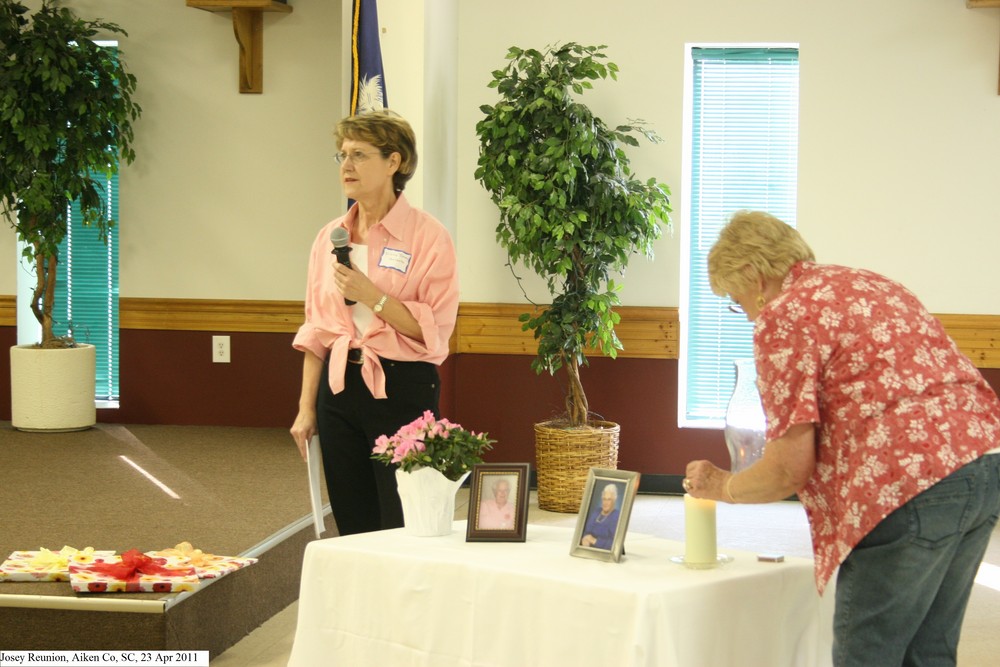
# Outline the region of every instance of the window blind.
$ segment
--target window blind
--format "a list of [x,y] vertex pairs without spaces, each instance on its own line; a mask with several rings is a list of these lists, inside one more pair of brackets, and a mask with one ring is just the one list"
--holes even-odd
[[[109,229],[106,244],[97,229],[84,227],[78,202],[73,202],[69,209],[67,235],[59,247],[59,269],[57,275],[56,302],[53,309],[54,329],[58,336],[71,333],[78,342],[93,344],[96,350],[95,400],[117,401],[119,396],[118,341],[119,320],[118,307],[118,225]],[[118,221],[118,174],[108,177],[93,175],[104,182],[107,219]]]
[[798,122],[798,48],[691,48],[692,67],[690,224],[687,247],[689,272],[682,354],[681,420],[684,425],[722,427],[727,404],[735,383],[734,359],[752,356],[752,322],[728,310],[728,301],[713,294],[708,283],[707,254],[734,210],[745,209],[764,210],[794,225],[796,209]]

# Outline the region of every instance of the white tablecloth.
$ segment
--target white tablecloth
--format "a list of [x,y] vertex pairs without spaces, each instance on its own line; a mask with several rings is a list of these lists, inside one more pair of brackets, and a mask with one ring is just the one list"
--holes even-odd
[[758,563],[756,554],[722,549],[735,560],[712,570],[691,570],[669,560],[683,551],[683,544],[641,535],[627,535],[623,560],[619,564],[569,556],[572,529],[529,524],[526,543],[465,542],[465,522],[456,522],[450,537],[413,537],[399,529],[311,542],[305,552],[295,641],[289,665],[295,667],[341,666],[346,667],[587,667],[670,667],[802,667],[831,665],[833,593],[820,599],[813,584],[812,561],[790,558],[782,563]]

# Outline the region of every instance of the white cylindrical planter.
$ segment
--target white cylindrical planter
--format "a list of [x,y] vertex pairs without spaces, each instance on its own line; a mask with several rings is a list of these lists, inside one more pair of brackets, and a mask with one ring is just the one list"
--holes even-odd
[[94,345],[80,344],[76,348],[42,349],[32,345],[13,346],[10,350],[12,413],[12,426],[20,430],[31,431],[66,431],[81,430],[91,427],[96,423],[95,382],[96,351]]

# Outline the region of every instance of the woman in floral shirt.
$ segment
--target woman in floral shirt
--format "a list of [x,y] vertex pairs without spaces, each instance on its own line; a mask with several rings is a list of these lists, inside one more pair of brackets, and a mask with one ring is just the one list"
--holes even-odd
[[834,665],[954,665],[963,616],[974,579],[1000,511],[1000,401],[980,373],[911,292],[891,280],[868,271],[815,263],[813,253],[797,231],[767,213],[741,211],[734,215],[710,253],[708,267],[713,292],[731,298],[754,324],[754,348],[760,394],[767,418],[767,443],[762,460],[735,475],[704,461],[689,462],[684,485],[691,495],[734,503],[768,503],[797,493],[806,510],[812,533],[817,586],[821,594],[837,567]]

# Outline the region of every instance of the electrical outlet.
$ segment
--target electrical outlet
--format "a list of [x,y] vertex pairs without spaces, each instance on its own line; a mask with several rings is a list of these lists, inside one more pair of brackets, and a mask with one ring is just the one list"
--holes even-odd
[[230,363],[230,336],[212,336],[212,359],[214,363]]

